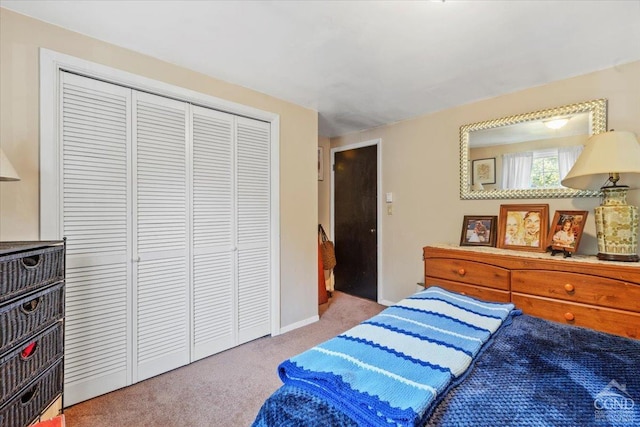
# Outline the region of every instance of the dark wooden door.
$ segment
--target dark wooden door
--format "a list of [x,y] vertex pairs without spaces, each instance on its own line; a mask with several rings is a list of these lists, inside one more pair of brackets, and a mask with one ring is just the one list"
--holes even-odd
[[334,235],[337,264],[335,268],[335,289],[343,292],[377,301],[377,144],[366,147],[336,152],[334,159]]

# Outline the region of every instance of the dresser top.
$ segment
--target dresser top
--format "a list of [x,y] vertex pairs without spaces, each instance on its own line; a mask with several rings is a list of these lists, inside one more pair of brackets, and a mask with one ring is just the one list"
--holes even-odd
[[0,255],[4,255],[10,253],[20,252],[56,245],[62,245],[64,241],[60,240],[54,241],[10,241],[0,242]]
[[504,255],[543,260],[552,260],[561,261],[569,263],[589,263],[608,266],[635,267],[640,270],[640,262],[630,262],[608,261],[599,260],[596,256],[580,255],[573,254],[565,259],[561,253],[552,256],[550,252],[542,252],[520,251],[509,249],[503,249],[494,247],[478,246],[459,246],[451,244],[431,244],[427,246],[435,248],[457,250],[474,252],[487,254]]

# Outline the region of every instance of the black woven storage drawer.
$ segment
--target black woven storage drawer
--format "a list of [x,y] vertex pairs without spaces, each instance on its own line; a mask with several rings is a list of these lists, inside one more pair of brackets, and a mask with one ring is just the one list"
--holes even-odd
[[0,359],[0,407],[16,393],[63,356],[63,322],[57,322],[54,326],[46,330],[12,350]]
[[18,300],[0,307],[0,355],[4,354],[12,346],[34,334],[50,326],[64,316],[64,282],[60,282],[41,291],[30,294]]
[[17,395],[4,406],[0,410],[0,427],[20,427],[29,425],[39,416],[41,411],[54,400],[57,396],[61,394],[63,385],[63,363],[61,359],[53,366]]
[[64,265],[65,257],[63,244],[0,256],[0,302],[9,300],[20,295],[61,280],[64,278]]

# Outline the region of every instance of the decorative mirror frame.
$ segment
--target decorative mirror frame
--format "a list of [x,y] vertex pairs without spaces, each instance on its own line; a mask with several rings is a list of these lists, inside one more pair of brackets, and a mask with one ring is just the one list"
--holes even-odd
[[607,131],[607,99],[600,99],[590,101],[527,113],[486,121],[461,126],[460,131],[460,199],[465,200],[494,199],[521,199],[554,198],[597,197],[602,193],[598,190],[577,190],[566,188],[532,189],[518,189],[471,191],[471,183],[469,149],[470,132],[495,128],[526,122],[551,118],[557,116],[584,113],[590,113],[591,132],[590,136]]

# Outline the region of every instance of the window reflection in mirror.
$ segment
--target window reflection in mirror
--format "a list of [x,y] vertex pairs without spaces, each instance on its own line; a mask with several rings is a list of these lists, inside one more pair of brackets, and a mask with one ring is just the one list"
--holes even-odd
[[[602,99],[578,104],[574,104],[515,116],[467,125],[461,127],[461,199],[581,197],[596,196],[598,192],[575,190],[562,187],[560,182],[574,164],[589,136],[606,131],[606,100]],[[480,190],[473,183],[469,176],[469,167],[476,159],[492,159],[495,158],[495,183],[482,185]]]

